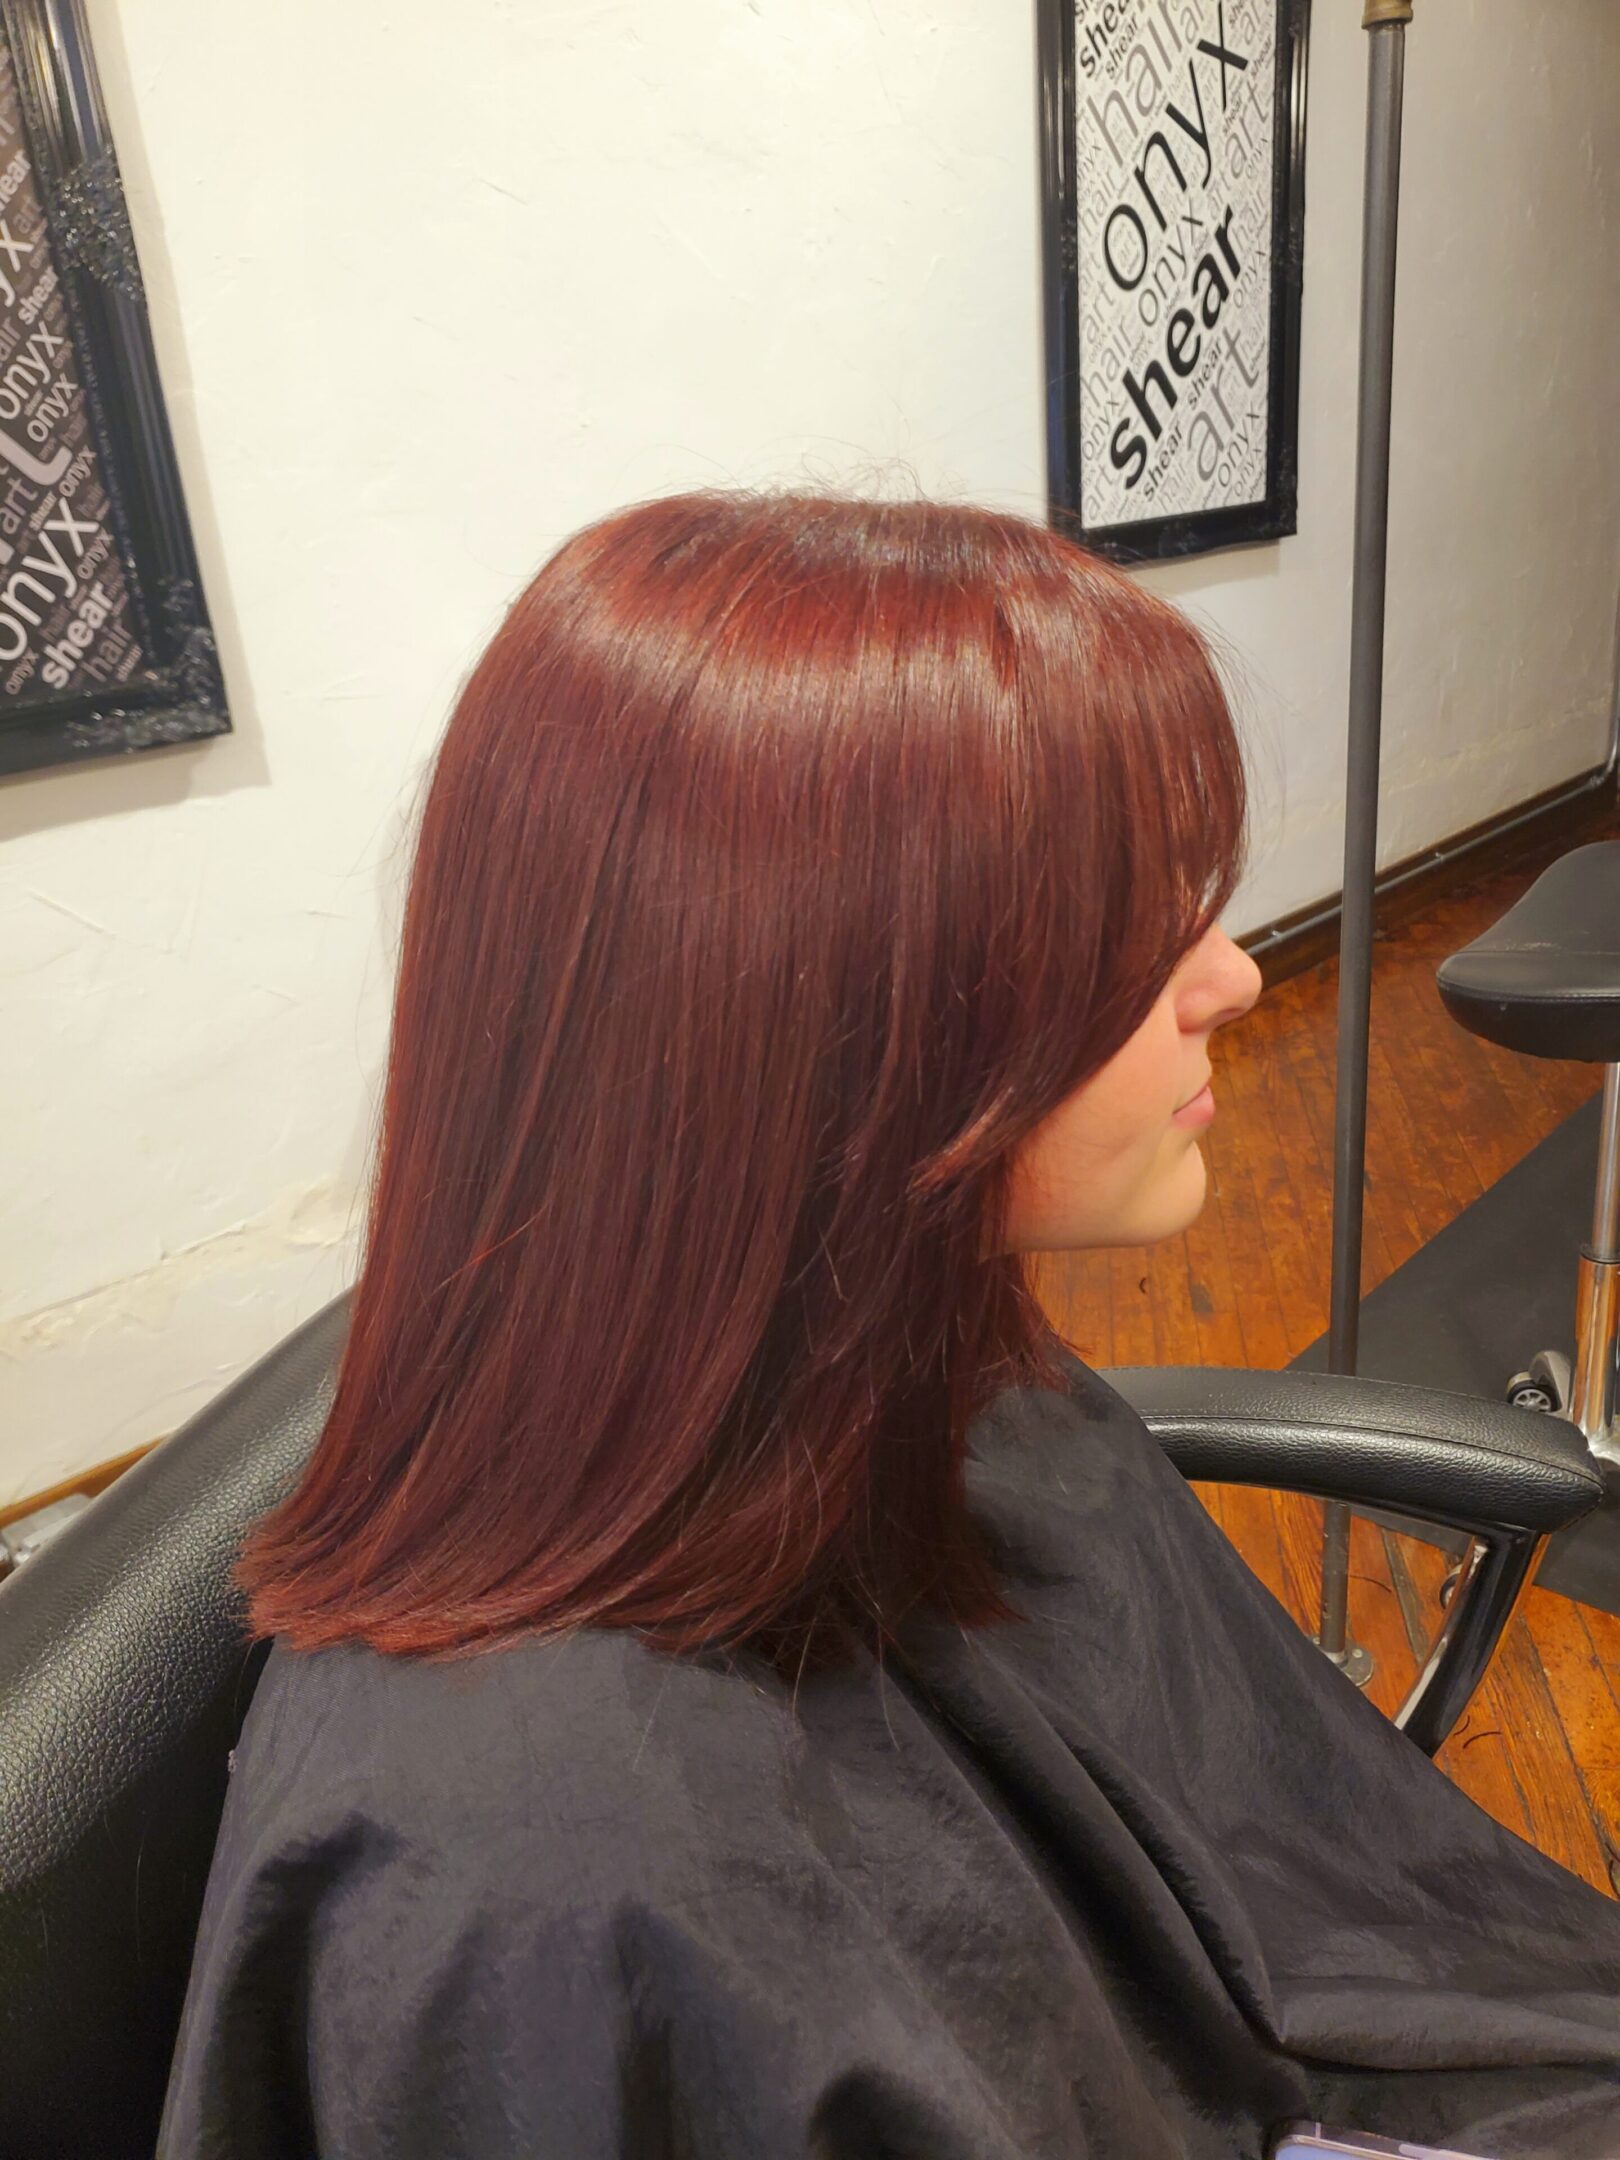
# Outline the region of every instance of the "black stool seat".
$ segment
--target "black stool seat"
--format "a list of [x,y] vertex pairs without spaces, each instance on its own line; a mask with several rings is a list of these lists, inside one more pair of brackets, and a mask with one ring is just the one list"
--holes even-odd
[[1436,978],[1444,1005],[1461,1026],[1480,1036],[1525,1055],[1609,1063],[1620,1061],[1620,839],[1580,846],[1550,866],[1490,929],[1439,965]]

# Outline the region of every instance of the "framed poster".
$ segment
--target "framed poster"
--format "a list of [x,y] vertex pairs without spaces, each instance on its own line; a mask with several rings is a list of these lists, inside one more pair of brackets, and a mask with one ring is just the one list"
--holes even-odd
[[225,733],[230,723],[156,369],[139,267],[80,0],[0,0],[0,775]]
[[1298,374],[1303,241],[1305,87],[1309,0],[1038,0],[1049,521],[1116,561],[1177,557],[1242,542],[1274,539],[1296,531]]

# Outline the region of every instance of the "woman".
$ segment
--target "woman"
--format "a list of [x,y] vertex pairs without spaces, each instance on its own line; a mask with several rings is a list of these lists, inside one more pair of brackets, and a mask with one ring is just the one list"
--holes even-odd
[[1235,2160],[1302,2114],[1512,2159],[1620,2154],[1620,1912],[1485,1817],[1329,1668],[1254,1580],[1126,1406],[1055,1334],[1024,1280],[1026,1254],[1172,1236],[1201,1208],[1210,1034],[1252,1005],[1257,973],[1215,925],[1239,870],[1245,790],[1234,731],[1205,647],[1175,610],[1045,528],[981,509],[716,490],[639,505],[576,534],[524,591],[462,692],[430,778],[408,908],[366,1249],[332,1413],[303,1480],[242,1556],[254,1634],[276,1637],[237,1752],[164,2119],[165,2160],[560,2160],[927,2156],[927,2160]]

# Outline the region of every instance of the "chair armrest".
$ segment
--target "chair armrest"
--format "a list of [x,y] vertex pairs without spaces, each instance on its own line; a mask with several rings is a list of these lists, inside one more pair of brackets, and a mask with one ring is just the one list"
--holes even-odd
[[1581,1518],[1603,1499],[1605,1485],[1578,1429],[1560,1417],[1443,1391],[1369,1378],[1296,1371],[1177,1367],[1117,1369],[1100,1375],[1132,1404],[1184,1477],[1216,1483],[1263,1484],[1369,1508],[1384,1508],[1478,1536],[1501,1528],[1547,1535]]
[[1129,1368],[1102,1374],[1133,1406],[1184,1477],[1216,1483],[1266,1485],[1442,1525],[1471,1539],[1442,1627],[1395,1723],[1431,1757],[1454,1730],[1539,1564],[1547,1536],[1588,1514],[1605,1496],[1602,1478],[1577,1427],[1558,1417],[1436,1390],[1355,1376],[1217,1368]]

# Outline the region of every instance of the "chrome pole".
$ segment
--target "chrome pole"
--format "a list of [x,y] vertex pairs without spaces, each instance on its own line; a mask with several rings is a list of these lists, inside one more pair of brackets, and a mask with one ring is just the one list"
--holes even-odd
[[[1394,309],[1405,24],[1412,19],[1412,0],[1364,0],[1363,27],[1369,32],[1355,518],[1335,1114],[1334,1191],[1329,1369],[1351,1375],[1357,1367],[1365,1160],[1366,1107],[1384,647]],[[1350,1636],[1348,1624],[1350,1509],[1339,1502],[1325,1505],[1319,1646],[1359,1685],[1371,1678],[1374,1661]]]
[[1578,1272],[1575,1364],[1570,1415],[1595,1455],[1609,1462],[1620,1462],[1620,1302],[1620,1064],[1606,1066],[1601,1109],[1598,1172],[1590,1239],[1581,1252]]

